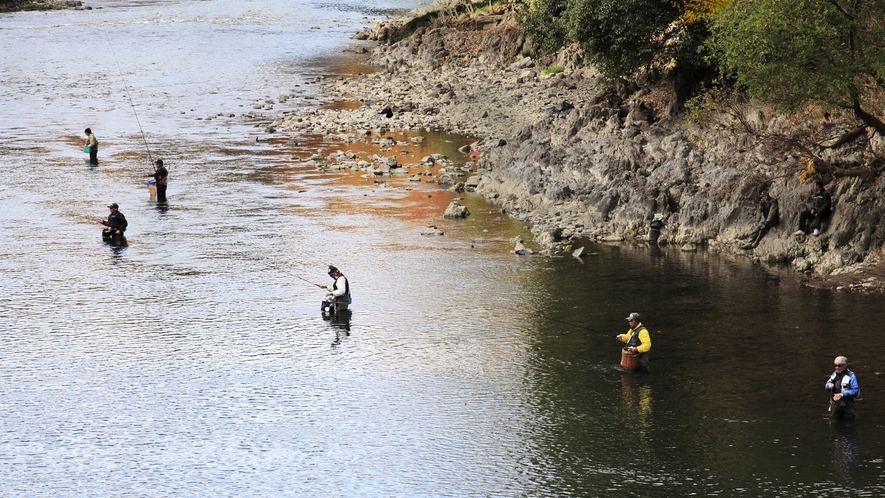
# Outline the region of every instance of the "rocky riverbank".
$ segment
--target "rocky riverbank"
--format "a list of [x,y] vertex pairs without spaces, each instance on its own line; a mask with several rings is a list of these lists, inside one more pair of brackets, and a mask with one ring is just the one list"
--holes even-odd
[[[285,113],[267,128],[339,136],[343,144],[368,130],[442,129],[479,138],[468,151],[476,161],[474,167],[476,191],[494,202],[502,211],[529,224],[543,254],[562,254],[584,239],[645,243],[651,218],[658,212],[667,220],[658,243],[675,244],[684,250],[709,250],[743,254],[761,263],[783,263],[812,276],[809,285],[880,292],[885,286],[879,266],[885,230],[880,221],[885,209],[885,183],[870,167],[870,147],[828,151],[830,163],[845,165],[840,171],[815,172],[813,164],[797,152],[764,137],[803,133],[803,125],[759,105],[748,104],[734,112],[711,117],[702,125],[686,122],[671,83],[606,82],[593,68],[579,66],[579,53],[564,51],[554,60],[540,61],[523,56],[524,39],[507,5],[490,14],[459,18],[445,17],[420,27],[405,20],[384,22],[358,36],[380,42],[368,60],[381,71],[323,83],[330,99],[359,101],[362,105]],[[807,206],[812,192],[810,178],[822,178],[833,195],[836,208],[821,236],[795,236],[799,212]],[[780,201],[782,221],[751,250],[739,239],[757,223],[756,200],[764,188]],[[339,156],[318,160],[319,167],[341,167]],[[413,29],[414,33],[396,42],[402,32]]]
[[[82,2],[78,0],[5,0],[0,2],[0,12],[30,11],[43,10],[78,9],[84,8]],[[92,7],[86,7],[87,10]]]

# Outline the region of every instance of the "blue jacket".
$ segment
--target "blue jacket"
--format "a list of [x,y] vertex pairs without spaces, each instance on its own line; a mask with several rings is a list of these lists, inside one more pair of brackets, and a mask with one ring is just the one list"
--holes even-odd
[[[846,401],[852,400],[860,396],[860,392],[858,383],[855,374],[846,368],[840,381],[841,386],[834,386],[833,393],[841,392],[841,393]],[[829,384],[833,383],[834,384],[839,374],[834,371],[825,384],[825,390],[831,390]],[[835,388],[839,388],[838,392]]]

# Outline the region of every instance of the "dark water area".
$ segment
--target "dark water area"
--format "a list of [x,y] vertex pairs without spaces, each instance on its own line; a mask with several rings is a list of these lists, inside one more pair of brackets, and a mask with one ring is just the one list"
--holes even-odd
[[[511,253],[514,236],[528,237],[527,229],[478,197],[396,177],[380,184],[357,173],[327,173],[294,159],[323,149],[379,153],[368,146],[265,133],[241,116],[257,101],[276,100],[274,111],[321,104],[313,77],[347,71],[355,62],[348,37],[369,18],[411,5],[386,2],[98,2],[94,10],[0,14],[0,91],[3,95],[0,198],[0,488],[2,496],[870,496],[885,495],[882,378],[876,342],[885,313],[879,297],[808,289],[789,269],[753,265],[744,259],[641,244],[587,245],[585,258],[518,257]],[[825,382],[839,354],[848,356],[863,393],[853,424],[827,421]],[[613,335],[626,331],[625,316],[639,311],[654,340],[649,373],[634,374],[619,368],[620,346]],[[341,267],[353,286],[351,316],[327,320],[318,311],[329,263]],[[404,163],[439,151],[461,164],[457,148],[470,138],[422,131],[423,143],[402,135]],[[151,170],[145,143],[170,169],[169,203],[163,206],[149,197],[143,174]],[[125,247],[106,244],[98,236],[110,202],[117,202],[130,223]],[[97,168],[84,163],[82,128],[95,129],[101,144]],[[457,195],[473,214],[465,220],[444,220],[441,213]],[[444,236],[421,235],[428,225],[438,226]]]

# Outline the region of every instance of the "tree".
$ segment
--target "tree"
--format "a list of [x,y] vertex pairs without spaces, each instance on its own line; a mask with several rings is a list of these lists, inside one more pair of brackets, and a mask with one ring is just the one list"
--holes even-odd
[[565,17],[568,5],[567,0],[527,0],[520,8],[519,20],[528,37],[533,48],[543,53],[552,53],[567,44],[567,18]]
[[711,27],[712,35],[707,45],[721,62],[721,71],[755,98],[772,100],[782,108],[794,110],[809,104],[818,104],[826,108],[842,108],[850,111],[867,127],[871,127],[881,134],[885,134],[885,123],[869,108],[879,108],[885,87],[885,0],[736,0],[715,15]]
[[684,65],[698,72],[707,72],[705,59],[700,56],[697,48],[706,40],[708,19],[729,0],[524,0],[520,7],[520,21],[535,49],[542,53],[552,53],[568,44],[576,44],[585,51],[588,61],[594,64],[606,75],[612,77],[630,77],[637,69],[655,66]]
[[682,3],[676,0],[574,0],[568,12],[569,38],[586,51],[590,60],[598,66],[602,72],[611,76],[628,76],[640,67],[649,65],[660,55],[666,56],[681,26],[677,22],[683,14]]

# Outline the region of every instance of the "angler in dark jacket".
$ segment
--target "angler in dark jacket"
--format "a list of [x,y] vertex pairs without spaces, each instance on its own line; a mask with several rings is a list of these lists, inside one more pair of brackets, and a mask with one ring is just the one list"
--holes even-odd
[[108,220],[99,220],[99,223],[107,227],[103,232],[103,235],[109,237],[122,237],[128,225],[125,216],[119,211],[119,207],[117,203],[113,203],[108,206],[111,212],[107,219]]
[[155,162],[155,173],[151,174],[146,174],[145,177],[150,177],[154,178],[157,191],[157,202],[162,203],[167,202],[166,194],[168,183],[168,170],[164,167],[164,163],[162,159],[157,159]]
[[760,196],[759,211],[761,221],[749,235],[749,242],[742,247],[747,249],[756,247],[761,239],[767,232],[771,228],[775,226],[779,223],[779,207],[777,199],[771,197],[769,191],[763,191]]
[[812,198],[812,208],[800,213],[798,230],[794,235],[806,235],[807,223],[812,220],[814,221],[813,226],[813,235],[818,236],[820,232],[822,221],[829,217],[832,205],[831,194],[825,190],[823,181],[817,180],[814,187],[815,191]]

